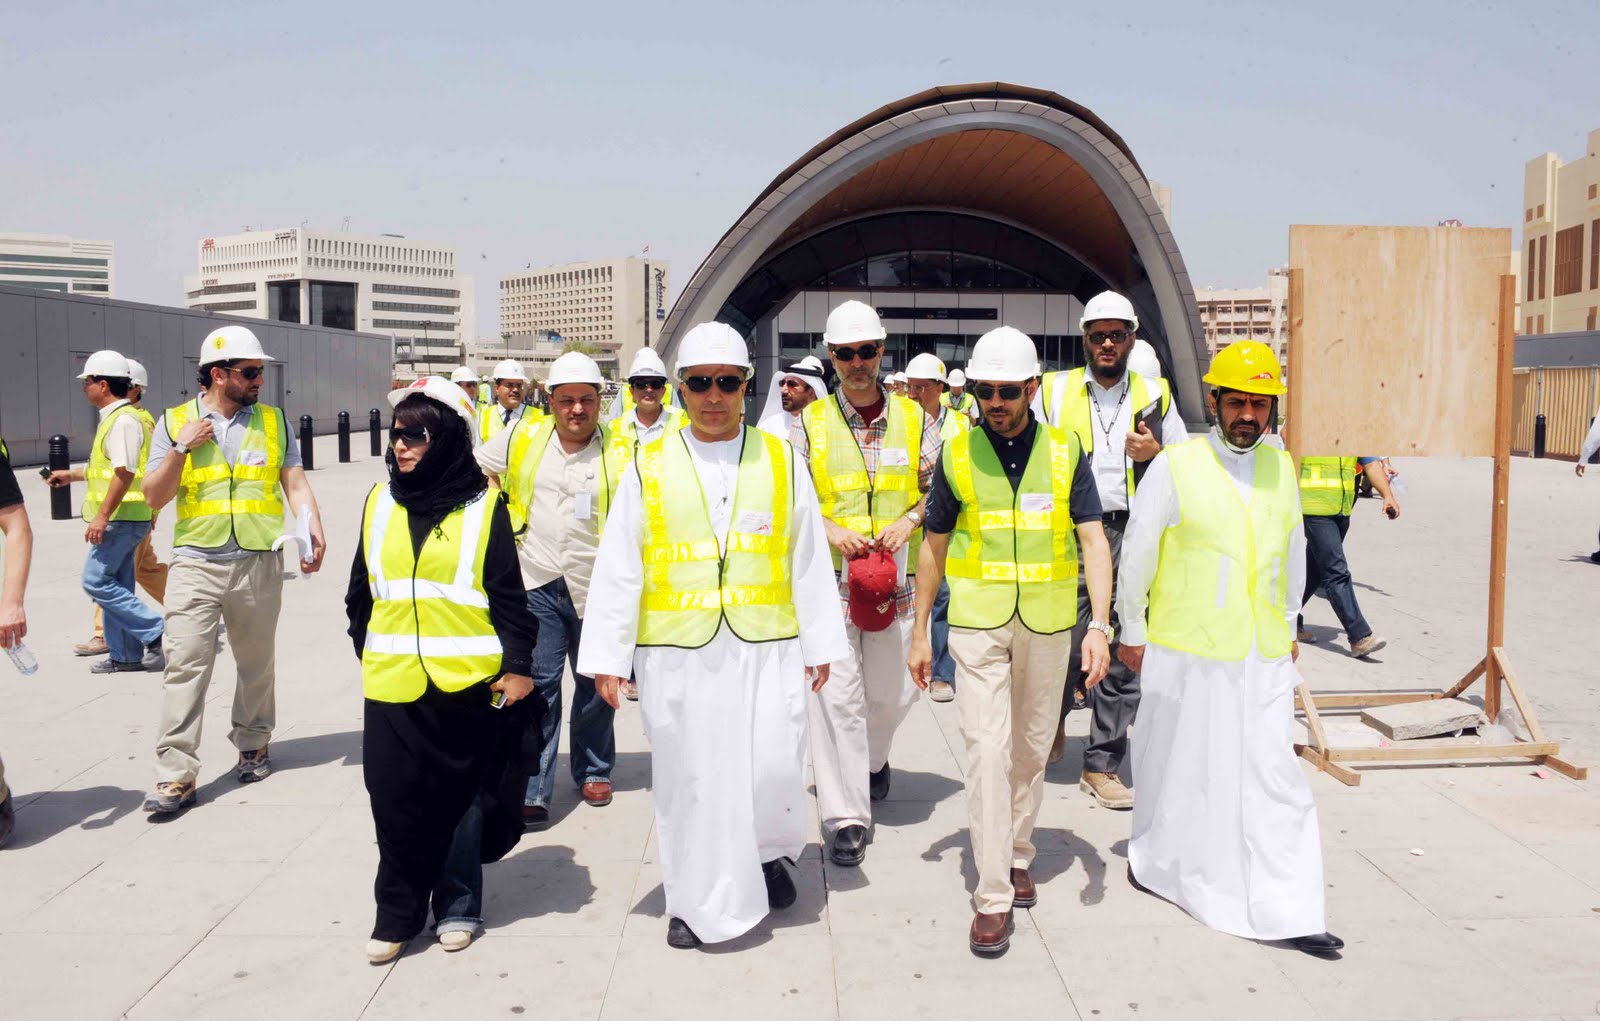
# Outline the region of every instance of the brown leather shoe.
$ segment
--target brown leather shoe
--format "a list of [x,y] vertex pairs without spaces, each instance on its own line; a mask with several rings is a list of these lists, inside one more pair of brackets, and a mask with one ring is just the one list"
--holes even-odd
[[1024,869],[1013,868],[1010,873],[1014,894],[1013,902],[1015,908],[1031,908],[1037,904],[1037,893],[1035,885],[1028,870]]
[[582,797],[587,804],[593,807],[604,807],[612,802],[612,786],[609,781],[592,781],[583,784],[581,788]]
[[103,637],[96,636],[87,641],[73,646],[74,654],[79,657],[85,657],[105,655],[109,655],[109,648]]
[[973,953],[984,956],[997,956],[1004,953],[1008,948],[1012,924],[1012,911],[993,914],[976,913],[969,934],[969,946]]

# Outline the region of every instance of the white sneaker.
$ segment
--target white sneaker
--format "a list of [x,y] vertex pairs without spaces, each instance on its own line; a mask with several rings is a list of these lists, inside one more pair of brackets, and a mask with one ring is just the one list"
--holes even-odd
[[396,958],[404,948],[405,944],[400,942],[393,942],[371,939],[366,946],[366,953],[369,963],[376,965],[386,964]]
[[462,930],[453,930],[439,934],[438,941],[441,947],[448,952],[456,952],[466,948],[472,941],[473,936],[471,932]]

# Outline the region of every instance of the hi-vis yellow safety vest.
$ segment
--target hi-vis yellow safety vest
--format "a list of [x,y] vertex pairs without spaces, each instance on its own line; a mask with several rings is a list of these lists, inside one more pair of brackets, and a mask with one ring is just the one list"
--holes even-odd
[[976,399],[970,390],[964,390],[959,401],[952,405],[950,392],[946,391],[940,395],[940,403],[946,407],[952,407],[970,418],[976,409]]
[[1005,626],[1015,613],[1030,631],[1047,635],[1069,630],[1076,624],[1079,559],[1070,506],[1073,475],[1081,455],[1075,435],[1040,424],[1023,474],[1014,490],[984,430],[971,428],[944,445],[940,465],[960,506],[945,565],[950,587],[949,624],[962,628],[989,629]]
[[1302,457],[1299,484],[1302,514],[1309,516],[1350,515],[1356,499],[1356,479],[1361,470],[1358,459],[1353,457]]
[[956,436],[973,428],[971,419],[966,415],[945,407],[941,412],[939,423],[940,436],[943,443],[947,443]]
[[[501,479],[501,486],[507,497],[509,514],[514,531],[520,534],[527,524],[529,509],[532,505],[538,469],[554,433],[555,423],[548,415],[535,419],[530,415],[515,426],[508,447],[508,467]],[[631,449],[612,443],[609,429],[602,424],[596,428],[601,449],[595,498],[596,532],[602,531]]]
[[[610,423],[609,430],[608,448],[608,457],[612,464],[624,467],[631,463],[638,445],[638,426],[632,414],[626,414]],[[689,422],[687,414],[680,409],[664,407],[661,414],[665,419],[665,431],[657,437],[669,435],[688,426]]]
[[[479,444],[485,443],[506,429],[508,425],[504,420],[504,409],[496,402],[491,402],[479,410]],[[536,425],[548,417],[539,409],[527,404],[521,404],[509,424],[512,428],[525,421],[529,426]]]
[[103,448],[115,421],[121,416],[132,416],[140,421],[143,436],[137,464],[133,468],[134,476],[117,508],[111,515],[111,520],[150,521],[153,514],[143,494],[142,483],[151,442],[152,429],[145,425],[140,411],[130,404],[123,404],[103,419],[96,430],[85,471],[87,486],[81,513],[84,521],[92,521],[99,512],[109,494],[110,481],[115,475],[113,464]]
[[[1061,374],[1056,372],[1046,373],[1040,382],[1048,424],[1073,431],[1077,436],[1082,448],[1092,456],[1097,428],[1091,424],[1094,413],[1092,407],[1093,399],[1087,390],[1085,368],[1076,368],[1066,373],[1065,382],[1057,398],[1056,380]],[[1151,403],[1150,381],[1135,372],[1127,371],[1129,389],[1127,400],[1133,416]],[[1164,378],[1157,378],[1161,415],[1165,416],[1171,404],[1170,386]],[[1131,504],[1135,488],[1133,465],[1130,460],[1126,473],[1127,496]],[[1130,417],[1130,425],[1136,427],[1136,423]]]
[[[209,550],[222,548],[232,535],[241,549],[270,552],[273,542],[283,534],[284,508],[279,482],[289,433],[281,409],[261,404],[254,404],[235,464],[230,467],[215,439],[189,451],[179,483],[173,545]],[[166,410],[164,418],[167,434],[175,440],[186,421],[202,416],[197,400]]]
[[[862,451],[841,409],[842,394],[836,393],[830,398],[812,401],[801,415],[808,441],[810,468],[823,516],[848,529],[875,537],[914,506],[921,497],[918,483],[924,412],[912,399],[885,393],[887,421],[875,475],[869,476]],[[908,545],[907,574],[913,574],[923,533],[920,527],[914,530]],[[839,554],[833,550],[833,562],[836,572],[842,566]]]
[[787,442],[746,426],[724,552],[720,550],[682,431],[671,432],[639,449],[635,463],[640,479],[645,520],[642,532],[644,575],[637,639],[638,646],[702,647],[713,639],[725,618],[734,635],[747,642],[766,642],[798,637],[799,625],[793,600],[790,537],[793,451]]
[[1248,508],[1205,436],[1165,450],[1180,508],[1181,522],[1164,530],[1149,606],[1149,642],[1216,660],[1241,661],[1248,656],[1254,639],[1264,657],[1276,658],[1290,653],[1291,633],[1286,619],[1289,539],[1301,516],[1292,463],[1286,452],[1263,444],[1255,448],[1253,488]]
[[415,701],[425,693],[429,683],[446,692],[458,691],[494,677],[501,673],[502,645],[492,623],[482,575],[496,497],[492,491],[451,512],[423,541],[419,557],[414,551],[407,511],[395,501],[386,484],[373,487],[365,503],[362,534],[373,605],[361,658],[364,697],[392,704]]

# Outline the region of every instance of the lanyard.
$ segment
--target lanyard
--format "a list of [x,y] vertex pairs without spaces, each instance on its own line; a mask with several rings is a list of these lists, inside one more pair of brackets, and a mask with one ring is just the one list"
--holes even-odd
[[1100,404],[1092,388],[1089,393],[1097,422],[1105,439],[1108,449],[1112,430],[1115,426],[1121,408],[1126,400],[1131,389],[1131,385],[1125,379],[1123,383],[1123,389],[1113,413],[1109,424],[1101,417]]

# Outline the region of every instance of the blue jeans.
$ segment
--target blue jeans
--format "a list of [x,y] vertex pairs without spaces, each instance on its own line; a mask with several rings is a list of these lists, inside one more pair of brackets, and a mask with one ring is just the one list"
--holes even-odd
[[955,675],[953,658],[948,649],[948,637],[949,633],[948,610],[950,591],[947,579],[942,579],[931,613],[931,642],[933,659],[931,676],[932,680],[949,682],[953,688]]
[[1348,515],[1307,515],[1303,517],[1307,558],[1306,587],[1303,599],[1308,600],[1321,587],[1352,644],[1371,636],[1372,630],[1362,614],[1356,599],[1351,576],[1343,548],[1343,541],[1351,522]]
[[477,932],[482,923],[483,873],[480,855],[483,821],[481,793],[469,807],[456,827],[442,874],[432,894],[432,909],[436,933],[441,934],[453,931]]
[[136,550],[150,528],[150,523],[142,521],[112,521],[107,525],[101,544],[89,546],[82,574],[82,586],[87,595],[101,607],[104,620],[104,636],[112,659],[121,662],[139,662],[146,647],[160,639],[164,630],[162,619],[134,594]]
[[536,695],[544,701],[545,711],[540,724],[544,743],[537,776],[530,776],[525,795],[525,805],[549,807],[554,789],[554,765],[558,752],[564,668],[572,666],[575,688],[570,725],[572,780],[579,785],[593,781],[608,781],[615,758],[614,710],[597,694],[593,678],[575,671],[582,626],[564,579],[558,579],[528,592],[528,605],[539,626],[533,657],[533,677]]

